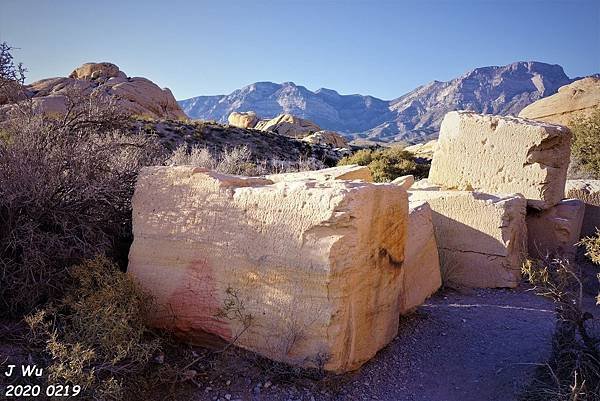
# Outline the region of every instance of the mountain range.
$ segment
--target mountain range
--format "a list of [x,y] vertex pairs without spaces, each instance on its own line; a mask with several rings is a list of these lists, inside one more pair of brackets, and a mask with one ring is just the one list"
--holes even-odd
[[289,81],[280,84],[269,82],[257,82],[234,91],[230,95],[201,96],[179,101],[180,106],[190,118],[226,122],[229,114],[234,111],[255,111],[261,118],[271,118],[282,113],[287,113],[311,120],[324,129],[337,131],[352,139],[365,139],[384,142],[401,141],[416,143],[436,137],[443,117],[449,110],[470,110],[478,112],[505,115],[516,115],[527,105],[539,99],[556,93],[559,87],[570,83],[575,80],[568,77],[561,66],[532,61],[514,63],[504,66],[493,66],[477,68],[447,82],[435,81],[419,87],[393,100],[383,100],[375,97],[356,94],[343,96],[334,90],[322,88],[313,92],[302,86]]

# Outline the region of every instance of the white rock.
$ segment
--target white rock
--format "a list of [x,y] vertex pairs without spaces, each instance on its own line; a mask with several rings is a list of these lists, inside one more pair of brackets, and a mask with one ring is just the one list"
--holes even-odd
[[581,237],[595,235],[598,229],[600,229],[600,180],[568,180],[566,186],[566,191],[567,197],[579,199],[585,202],[585,211],[581,233]]
[[537,208],[549,208],[564,198],[565,181],[569,162],[571,134],[568,128],[562,126],[511,117],[481,115],[470,112],[449,112],[443,120],[439,138],[428,179],[432,183],[448,189],[469,190],[476,190],[488,193],[519,193],[529,200],[528,205]]
[[[133,199],[133,220],[134,240],[129,257],[129,273],[155,296],[158,307],[152,319],[154,325],[172,330],[186,339],[201,339],[206,332],[241,346],[272,359],[302,366],[315,366],[319,357],[328,356],[324,369],[339,372],[357,369],[396,336],[399,316],[399,298],[408,213],[407,192],[395,185],[366,183],[358,181],[296,180],[273,183],[267,179],[235,177],[188,166],[146,168],[141,171]],[[242,318],[230,319],[218,314],[229,301]]]
[[318,170],[314,170],[299,172],[267,175],[265,178],[275,182],[312,179],[319,180],[360,180],[368,182],[373,182],[371,172],[367,166],[351,165],[346,165]]

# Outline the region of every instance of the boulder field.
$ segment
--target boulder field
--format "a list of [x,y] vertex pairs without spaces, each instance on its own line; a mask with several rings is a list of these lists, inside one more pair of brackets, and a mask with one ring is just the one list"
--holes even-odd
[[413,311],[443,285],[458,287],[516,287],[521,279],[520,267],[528,252],[533,258],[547,253],[572,254],[588,204],[600,206],[597,183],[569,182],[569,196],[579,200],[564,200],[571,134],[566,127],[516,118],[479,115],[468,112],[450,112],[442,124],[442,134],[434,152],[430,178],[416,182],[408,175],[386,184],[374,184],[368,167],[350,166],[253,178],[227,175],[192,166],[146,168],[141,171],[133,199],[133,223],[134,241],[129,254],[129,273],[156,297],[158,307],[151,319],[154,325],[172,330],[185,339],[205,343],[208,333],[272,359],[305,367],[320,367],[340,373],[358,368],[393,339],[397,332],[399,316]]

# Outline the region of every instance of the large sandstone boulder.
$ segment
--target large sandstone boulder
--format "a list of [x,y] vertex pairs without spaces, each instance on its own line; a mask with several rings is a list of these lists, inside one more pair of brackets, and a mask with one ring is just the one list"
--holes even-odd
[[77,97],[91,95],[111,101],[121,110],[129,114],[143,117],[173,119],[183,119],[187,118],[177,103],[173,95],[169,89],[162,89],[151,81],[145,78],[136,77],[130,78],[115,65],[110,63],[86,63],[72,72],[69,77],[50,78],[38,81],[26,86],[26,90],[31,98],[34,107],[38,112],[48,114],[65,113],[70,98],[77,102]]
[[575,257],[577,250],[576,243],[579,241],[581,229],[584,216],[585,206],[584,202],[578,199],[567,199],[548,209],[537,211],[532,210],[526,216],[528,239],[528,252],[530,257],[534,258]]
[[527,250],[526,217],[526,201],[521,195],[496,195],[466,191],[448,191],[435,187],[416,189],[414,185],[409,192],[410,202],[427,201],[432,209],[432,219],[440,257],[442,275],[447,285],[458,287],[516,287],[520,279],[521,261]]
[[128,272],[155,296],[158,307],[151,318],[154,325],[172,330],[180,336],[194,340],[210,333],[272,359],[302,366],[314,366],[324,361],[324,369],[340,372],[356,369],[392,340],[398,331],[399,302],[408,212],[407,192],[395,185],[333,180],[297,180],[274,183],[267,179],[231,176],[189,166],[145,168],[141,171],[133,199],[133,221],[134,241],[130,252]]
[[433,158],[428,180],[447,189],[476,190],[488,193],[519,193],[529,200],[528,205],[537,208],[549,208],[564,198],[564,190],[570,155],[571,134],[568,128],[562,126],[509,117],[476,114],[471,112],[457,111],[447,113],[442,123],[438,144]]
[[348,148],[348,141],[342,136],[336,132],[332,131],[326,131],[322,130],[309,135],[303,138],[302,140],[309,143],[313,144],[328,145],[332,146],[336,148]]
[[255,112],[249,111],[251,112],[232,112],[228,117],[228,124],[240,128],[254,128],[258,121],[259,121],[258,117]]
[[320,127],[311,121],[294,116],[290,114],[282,114],[270,120],[261,120],[256,124],[255,128],[264,131],[271,131],[286,136],[297,138],[302,138],[316,132],[321,131]]
[[519,113],[519,117],[538,120],[563,125],[570,126],[573,119],[590,115],[594,109],[600,107],[600,78],[596,77],[587,77],[561,87],[556,94],[541,99],[527,106]]
[[600,180],[568,180],[566,186],[566,191],[567,197],[579,199],[585,202],[585,212],[581,232],[581,236],[588,236],[596,234],[596,230],[600,230]]
[[373,182],[372,174],[367,166],[351,165],[345,165],[318,170],[314,170],[290,173],[286,173],[267,175],[266,178],[274,182],[289,181],[313,179],[316,180],[361,180],[367,182]]
[[441,277],[439,257],[432,220],[432,211],[428,203],[423,201],[411,201],[409,205],[408,234],[405,251],[405,259],[402,277],[402,288],[400,292],[400,313],[405,314],[413,310],[439,289],[442,283]]

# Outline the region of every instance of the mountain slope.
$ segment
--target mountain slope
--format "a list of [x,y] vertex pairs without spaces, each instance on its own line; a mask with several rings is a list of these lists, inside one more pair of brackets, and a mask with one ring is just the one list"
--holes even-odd
[[228,95],[214,96],[202,96],[180,101],[180,106],[190,117],[225,122],[232,111],[254,111],[263,118],[269,118],[281,113],[288,113],[311,120],[325,129],[339,131],[349,137],[388,141],[404,140],[410,142],[416,142],[435,137],[444,114],[452,110],[463,109],[486,113],[517,115],[522,108],[543,97],[556,93],[559,87],[573,81],[563,72],[562,66],[536,62],[516,62],[506,66],[477,68],[447,82],[433,81],[391,101],[382,100],[371,96],[353,95],[341,95],[332,89],[320,89],[314,92],[291,82],[279,84],[268,82],[258,82],[237,90]]

